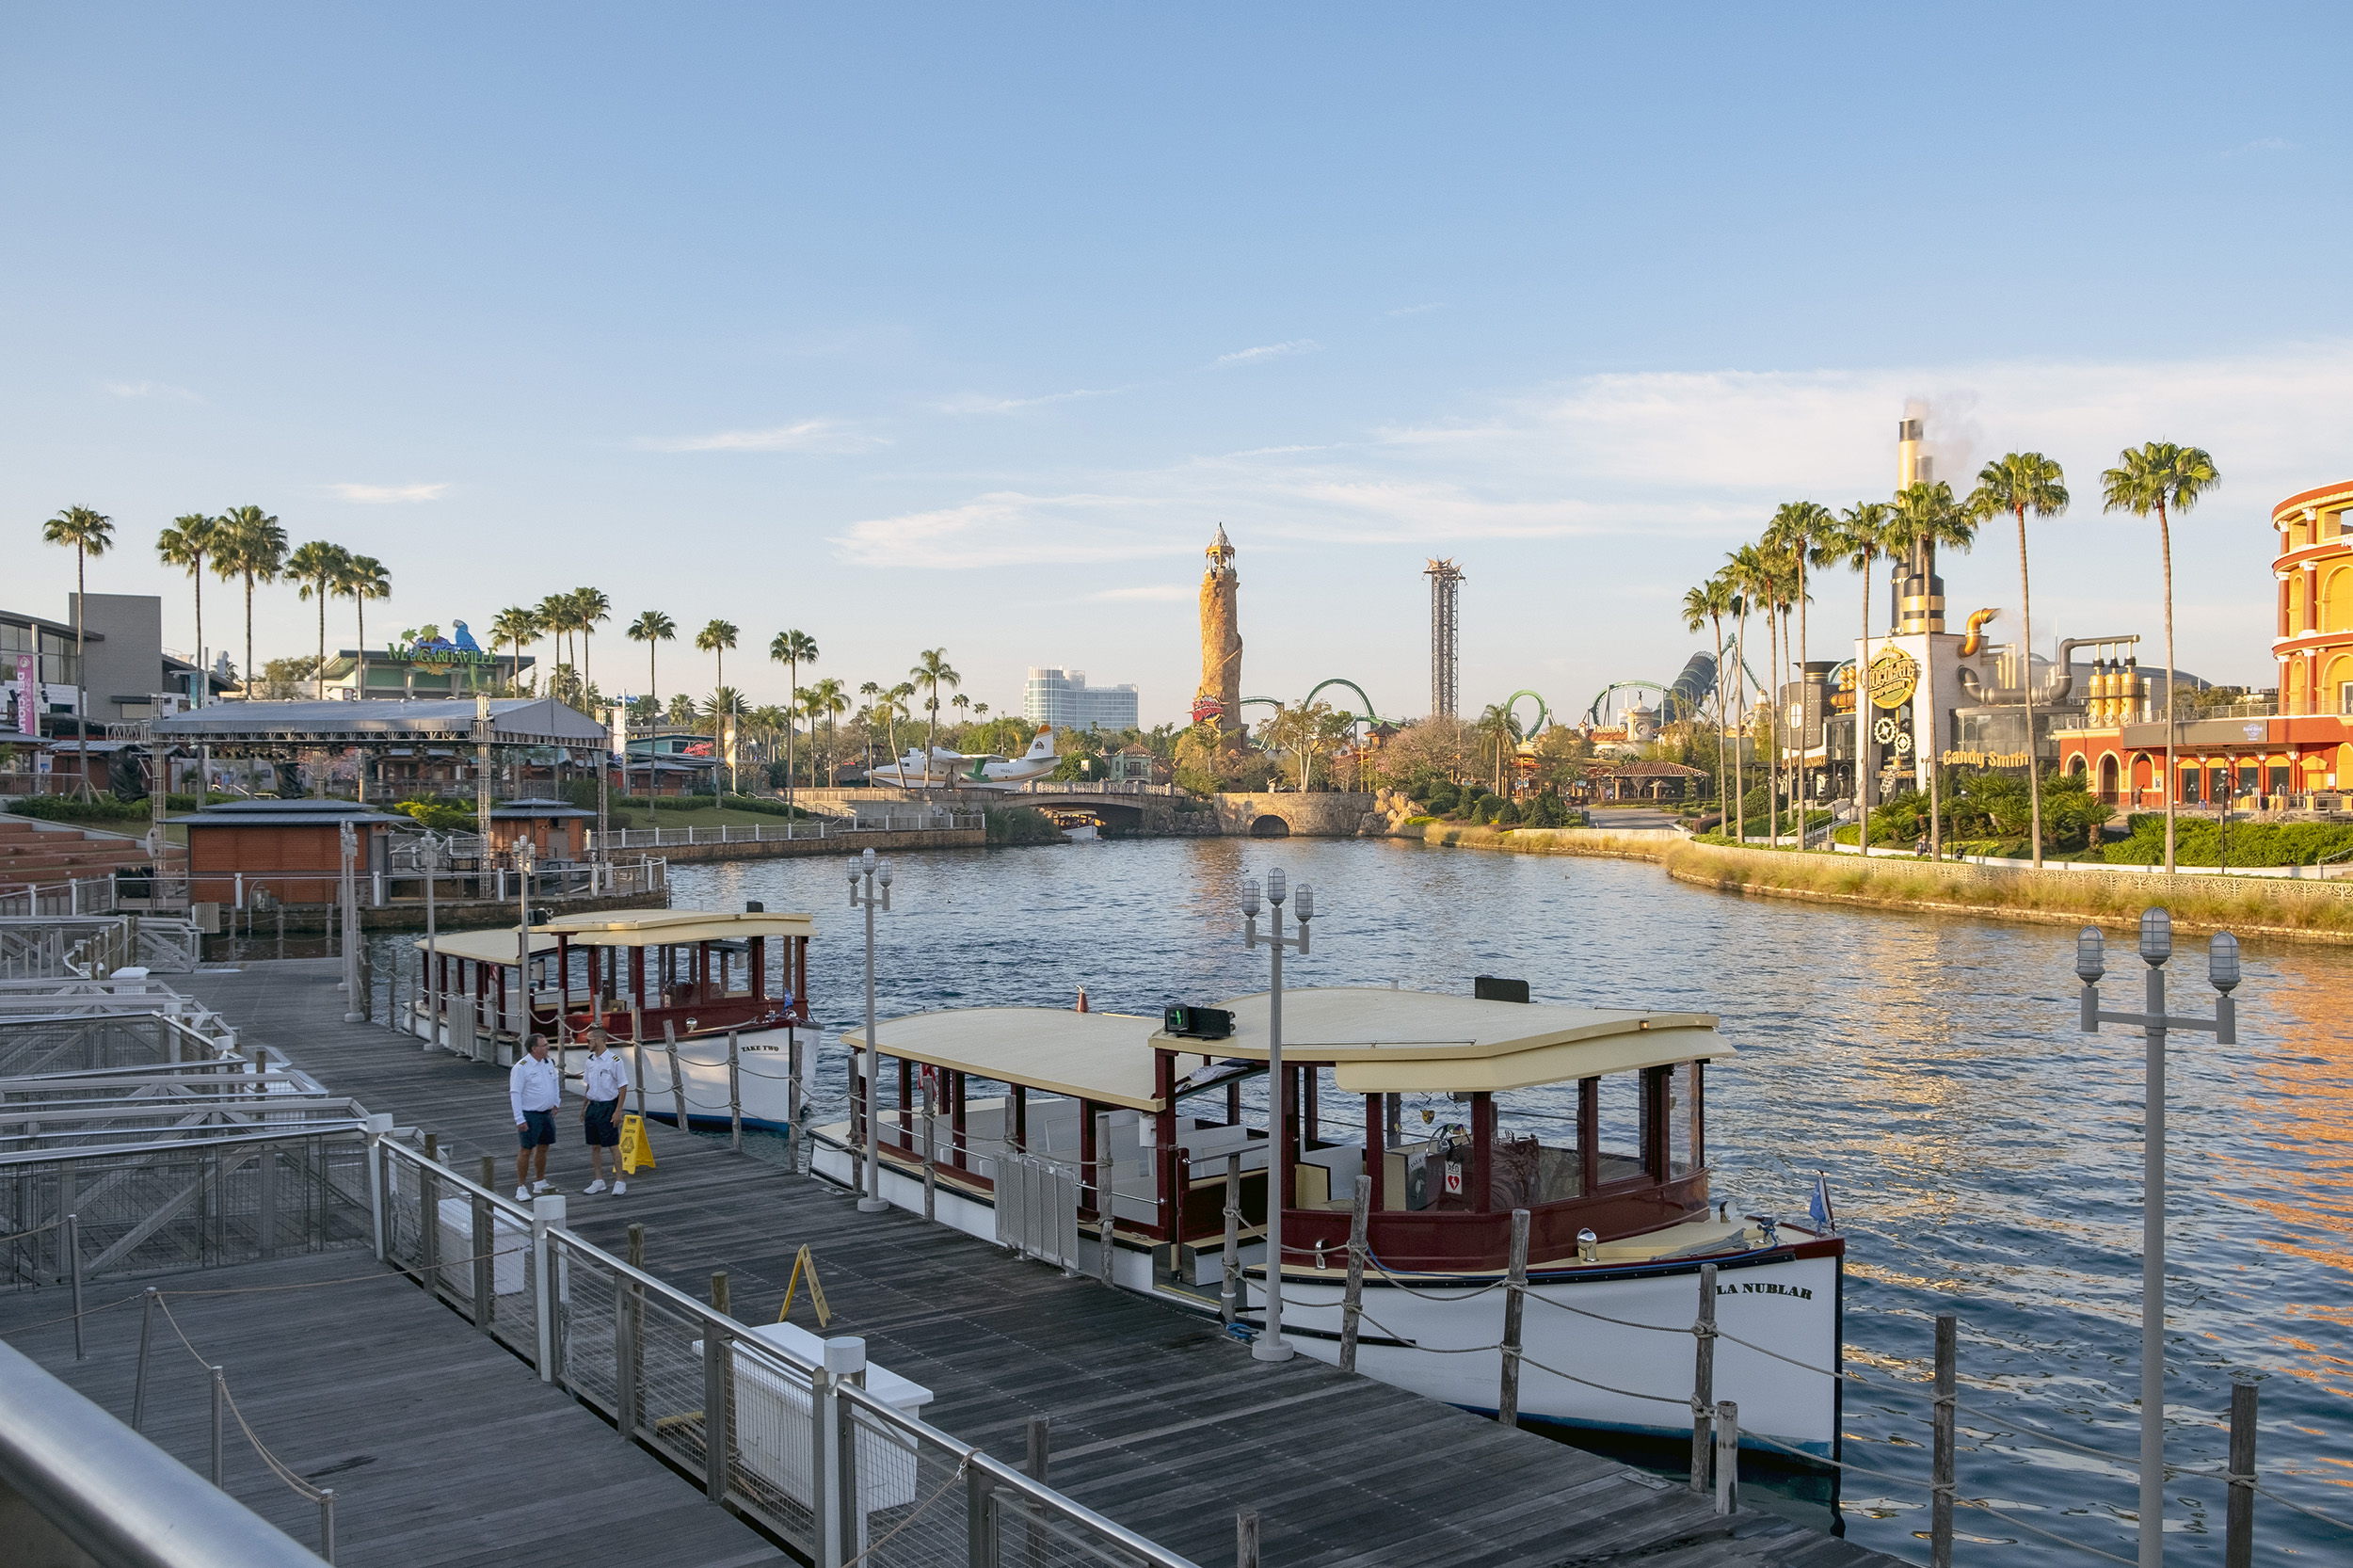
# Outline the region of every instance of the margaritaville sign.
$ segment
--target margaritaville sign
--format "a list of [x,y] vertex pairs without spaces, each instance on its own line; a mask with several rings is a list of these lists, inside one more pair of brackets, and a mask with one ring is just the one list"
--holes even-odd
[[1910,701],[1917,689],[1919,671],[1918,663],[1899,648],[1888,648],[1873,658],[1868,667],[1868,689],[1871,701],[1881,709],[1896,710]]
[[483,651],[475,645],[464,620],[456,621],[456,641],[440,636],[439,627],[427,626],[405,634],[407,640],[389,644],[386,658],[388,663],[408,664],[426,674],[444,674],[461,665],[494,667],[498,661],[494,654]]

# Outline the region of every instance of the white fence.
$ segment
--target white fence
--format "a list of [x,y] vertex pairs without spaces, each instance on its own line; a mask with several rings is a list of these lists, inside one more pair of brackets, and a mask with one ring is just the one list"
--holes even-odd
[[758,843],[838,839],[862,832],[983,828],[984,814],[911,807],[859,814],[849,820],[833,818],[763,824],[615,830],[605,835],[605,847],[616,850],[734,843]]

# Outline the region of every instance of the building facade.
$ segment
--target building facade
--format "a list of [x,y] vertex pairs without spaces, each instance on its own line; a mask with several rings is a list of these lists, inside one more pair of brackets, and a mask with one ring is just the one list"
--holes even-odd
[[[220,692],[229,682],[217,677],[207,682],[192,663],[167,651],[162,643],[162,601],[159,596],[94,594],[84,597],[69,594],[64,620],[53,621],[27,614],[0,610],[0,696],[5,696],[7,728],[14,732],[43,737],[77,736],[76,692],[86,692],[92,736],[102,736],[107,724],[141,722],[196,706],[206,691]],[[78,596],[83,618],[83,652],[77,664],[73,618]]]
[[1048,666],[1028,669],[1023,712],[1029,722],[1056,728],[1119,730],[1139,727],[1140,702],[1138,688],[1132,683],[1102,687],[1089,686],[1082,669]]

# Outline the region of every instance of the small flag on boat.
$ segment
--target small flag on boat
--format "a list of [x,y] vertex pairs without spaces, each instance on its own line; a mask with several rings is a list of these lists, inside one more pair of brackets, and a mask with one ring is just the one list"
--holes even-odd
[[1834,1216],[1828,1193],[1825,1173],[1818,1172],[1810,1199],[1809,1211],[1813,1226],[1817,1234],[1828,1234],[1835,1229]]

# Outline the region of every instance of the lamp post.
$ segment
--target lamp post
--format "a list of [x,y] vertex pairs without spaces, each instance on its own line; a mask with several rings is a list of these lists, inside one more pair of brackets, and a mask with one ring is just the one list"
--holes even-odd
[[[1298,888],[1295,913],[1299,930],[1294,937],[1282,935],[1283,906],[1287,898],[1286,873],[1275,868],[1266,875],[1266,896],[1272,905],[1271,933],[1262,940],[1272,949],[1268,1058],[1271,1093],[1271,1122],[1264,1328],[1253,1343],[1254,1360],[1282,1362],[1294,1355],[1294,1348],[1281,1337],[1284,1168],[1290,1161],[1287,1118],[1289,1097],[1281,1053],[1284,951],[1294,948],[1303,957],[1308,955],[1313,903],[1311,888],[1303,884]],[[1259,883],[1254,878],[1244,883],[1245,947],[1256,950],[1262,943],[1257,921],[1260,907]]]
[[851,906],[864,910],[865,936],[865,1057],[863,1119],[866,1148],[864,1192],[856,1203],[860,1212],[880,1212],[888,1207],[879,1192],[878,1115],[875,1098],[879,1059],[876,1042],[874,920],[876,910],[888,911],[892,872],[887,862],[880,862],[871,847],[851,860],[848,872]]
[[425,873],[425,904],[427,919],[424,993],[427,1000],[427,1048],[437,1048],[440,1042],[441,998],[438,989],[436,874],[444,840],[428,829],[422,835],[418,849],[418,859]]
[[2212,1018],[2166,1014],[2164,968],[2172,952],[2169,913],[2162,907],[2146,910],[2141,918],[2138,951],[2146,965],[2144,1014],[2111,1012],[2100,1008],[2098,984],[2104,973],[2104,936],[2096,927],[2084,927],[2078,936],[2076,968],[2081,983],[2079,1029],[2089,1034],[2106,1022],[2141,1027],[2145,1040],[2144,1180],[2138,1547],[2139,1568],[2163,1568],[2164,1385],[2165,1051],[2168,1030],[2212,1031],[2220,1045],[2235,1045],[2234,990],[2241,979],[2237,938],[2227,932],[2215,934],[2209,944],[2209,981],[2220,994]]
[[347,820],[339,824],[340,871],[338,891],[341,907],[343,989],[347,1000],[344,1022],[352,1023],[366,1021],[366,1000],[360,994],[359,957],[355,930],[357,908],[356,887],[356,836],[353,824]]

